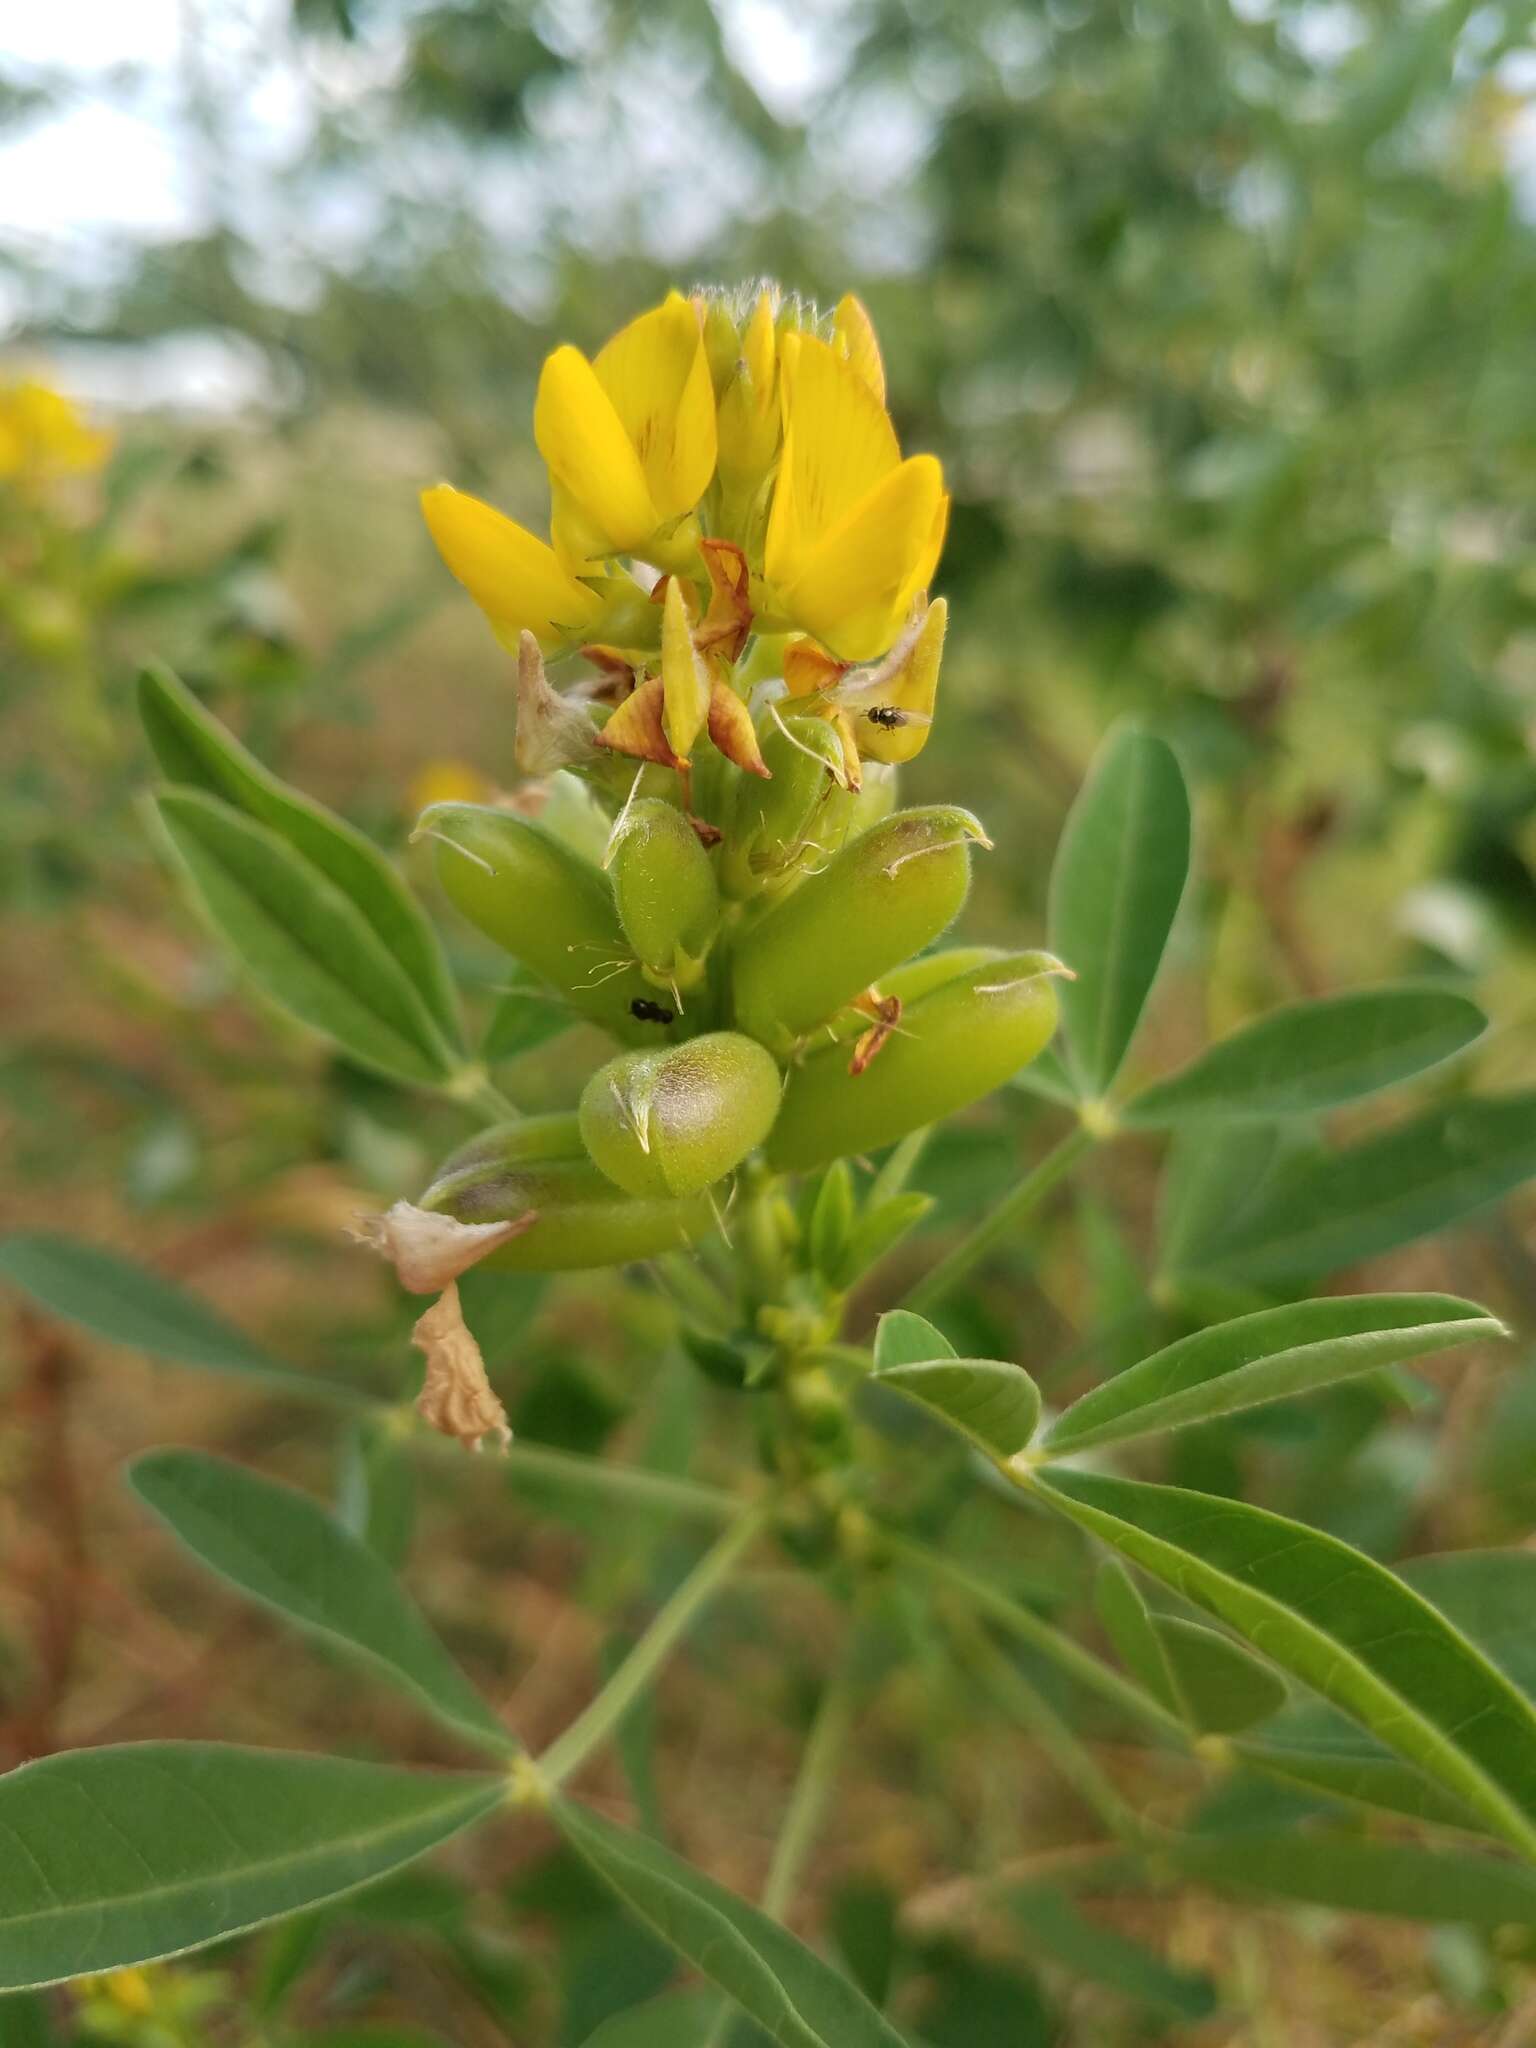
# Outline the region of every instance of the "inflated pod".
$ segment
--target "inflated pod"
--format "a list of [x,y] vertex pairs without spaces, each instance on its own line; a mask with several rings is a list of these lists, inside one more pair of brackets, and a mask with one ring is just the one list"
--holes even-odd
[[843,841],[856,800],[840,785],[844,769],[843,741],[825,718],[781,712],[759,724],[761,751],[771,779],[752,776],[740,777],[721,855],[721,883],[728,895],[743,898],[797,876],[805,868],[820,862]]
[[696,983],[719,922],[720,902],[713,866],[693,827],[676,807],[655,797],[629,804],[614,829],[609,849],[609,875],[622,928],[644,972],[660,986],[687,989]]
[[655,991],[642,974],[621,926],[612,890],[600,870],[543,827],[495,808],[459,803],[431,805],[423,814],[417,831],[436,840],[438,873],[451,902],[477,927],[565,997],[575,1011],[630,1041],[655,1033],[636,1017],[635,1002],[651,1003]]
[[[637,1199],[622,1192],[587,1156],[528,1157],[517,1126],[504,1126],[484,1134],[446,1161],[418,1205],[468,1224],[484,1224],[536,1213],[533,1224],[482,1261],[487,1269],[514,1271],[576,1270],[646,1259],[689,1246],[717,1227],[709,1199]],[[578,1143],[572,1118],[528,1120],[540,1124],[566,1123],[569,1138]]]
[[590,1156],[613,1181],[635,1196],[686,1195],[700,1192],[734,1168],[766,1138],[779,1108],[781,1081],[775,1062],[762,1046],[738,1033],[717,1031],[677,1046],[622,1054],[592,1075],[583,1092],[580,1108],[580,1132]]
[[800,1170],[890,1143],[983,1097],[1033,1060],[1049,1042],[1057,1023],[1056,959],[1035,952],[990,958],[947,980],[903,1009],[900,1025],[861,1074],[851,1074],[846,1043],[824,1047],[788,1071],[780,1112],[766,1147],[768,1162],[778,1170]]
[[780,1055],[940,934],[962,908],[968,886],[970,845],[989,842],[974,815],[957,807],[939,806],[899,812],[862,834],[740,935],[735,956],[732,995],[735,1020]]
[[577,1112],[568,1111],[518,1117],[489,1127],[448,1155],[436,1169],[433,1186],[489,1164],[514,1165],[554,1159],[584,1157]]

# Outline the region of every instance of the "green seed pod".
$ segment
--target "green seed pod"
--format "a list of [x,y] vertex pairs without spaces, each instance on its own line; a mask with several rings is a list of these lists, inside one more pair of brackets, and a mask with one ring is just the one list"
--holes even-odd
[[898,767],[863,758],[862,763],[862,788],[851,801],[848,829],[851,835],[861,833],[890,816],[895,811],[899,792],[900,778]]
[[727,894],[741,899],[797,877],[805,867],[819,864],[842,840],[856,800],[840,786],[844,765],[842,742],[832,725],[821,717],[780,713],[759,726],[761,751],[772,778],[740,777],[721,855],[721,883]]
[[630,1005],[654,997],[622,929],[608,881],[599,870],[545,829],[498,809],[461,803],[439,803],[426,809],[417,829],[438,841],[438,871],[449,898],[470,921],[563,995],[576,1011],[628,1041],[654,1036],[655,1026],[638,1022]]
[[[921,956],[880,977],[877,987],[882,998],[896,997],[905,1008],[947,983],[981,966],[1008,958],[1004,948],[972,946],[948,948]],[[847,1008],[827,1027],[838,1041],[855,1039],[870,1027],[872,1019],[865,1011]]]
[[571,1111],[516,1118],[491,1126],[444,1158],[434,1174],[434,1185],[489,1164],[512,1165],[555,1159],[580,1159],[585,1156],[576,1112]]
[[598,1069],[581,1093],[581,1134],[588,1151],[611,1180],[634,1195],[692,1195],[719,1179],[763,1143],[779,1110],[779,1070],[759,1044],[735,1031],[711,1031],[682,1045],[662,1046],[653,1051],[623,1053]]
[[828,1046],[789,1071],[780,1113],[766,1148],[769,1164],[779,1170],[801,1170],[882,1146],[980,1099],[1034,1059],[1048,1043],[1058,1019],[1053,978],[1060,965],[1051,955],[1036,952],[992,958],[945,982],[903,1012],[900,1026],[861,1075],[850,1075],[846,1045]]
[[968,888],[970,843],[989,844],[978,821],[966,810],[946,806],[900,812],[854,840],[816,874],[742,933],[735,954],[733,992],[736,1021],[780,1055],[945,930],[961,908]]
[[611,843],[609,872],[622,928],[645,973],[660,987],[687,989],[696,984],[719,921],[719,894],[711,862],[692,826],[676,807],[658,798],[646,798],[629,805],[616,826]]
[[[648,1259],[691,1245],[717,1227],[708,1198],[639,1200],[624,1194],[586,1157],[523,1158],[518,1133],[527,1126],[510,1126],[499,1155],[489,1131],[446,1161],[418,1205],[468,1224],[483,1224],[536,1213],[535,1223],[481,1261],[486,1269],[523,1272],[574,1270]],[[540,1124],[564,1123],[574,1139],[574,1118],[528,1120]]]

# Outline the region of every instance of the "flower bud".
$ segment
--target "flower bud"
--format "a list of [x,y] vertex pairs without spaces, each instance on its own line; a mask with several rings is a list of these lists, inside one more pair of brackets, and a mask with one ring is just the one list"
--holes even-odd
[[727,893],[740,898],[796,877],[806,865],[818,864],[841,842],[852,804],[844,785],[843,747],[837,731],[823,717],[779,714],[762,729],[762,756],[772,779],[741,779],[722,855],[721,882]]
[[609,872],[621,926],[645,973],[660,986],[684,989],[695,985],[719,921],[719,894],[712,865],[693,827],[676,807],[658,798],[646,798],[629,805],[616,825],[610,844]]
[[602,873],[547,830],[505,811],[464,804],[437,804],[426,810],[416,830],[438,841],[438,871],[448,897],[471,922],[559,992],[577,1012],[629,1040],[642,1034],[632,1004],[651,1001],[651,985],[643,978],[621,926],[610,887]]
[[960,910],[968,887],[970,843],[989,844],[976,818],[958,807],[942,806],[899,812],[848,844],[827,865],[740,935],[734,969],[734,1010],[740,1026],[781,1054],[944,930]]
[[[533,1215],[533,1222],[482,1261],[486,1269],[517,1271],[574,1270],[647,1259],[688,1246],[716,1227],[708,1198],[637,1200],[621,1192],[589,1159],[574,1152],[579,1140],[575,1117],[535,1118],[486,1132],[446,1160],[420,1201],[420,1208],[444,1213],[465,1224],[481,1225]],[[558,1141],[574,1148],[560,1157],[542,1150]]]
[[846,1045],[828,1046],[789,1071],[780,1112],[766,1149],[769,1162],[777,1170],[800,1170],[888,1144],[983,1097],[1035,1058],[1048,1043],[1057,1021],[1057,999],[1052,979],[1061,966],[1051,955],[1036,952],[989,958],[942,983],[903,1009],[899,1028],[863,1072],[851,1075]]
[[622,1054],[592,1075],[581,1097],[580,1127],[587,1149],[600,1168],[621,1187],[636,1196],[696,1194],[730,1171],[764,1141],[775,1120],[780,1100],[780,1077],[771,1056],[757,1043],[735,1032],[718,1032],[698,1037],[682,1045]]

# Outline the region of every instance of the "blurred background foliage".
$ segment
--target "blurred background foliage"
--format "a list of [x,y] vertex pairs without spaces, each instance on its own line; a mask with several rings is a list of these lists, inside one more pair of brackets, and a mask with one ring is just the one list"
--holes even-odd
[[[667,286],[769,274],[828,303],[852,285],[876,317],[903,445],[941,453],[956,497],[942,580],[955,618],[937,728],[908,788],[972,804],[995,837],[968,923],[985,940],[1038,938],[1049,853],[1094,742],[1132,712],[1173,741],[1197,792],[1201,883],[1140,1059],[1167,1064],[1272,1002],[1407,972],[1454,978],[1495,1018],[1466,1076],[1489,1088],[1536,1077],[1536,61],[1520,0],[1061,0],[1014,6],[939,0],[566,0],[190,0],[132,10],[69,4],[0,37],[0,303],[7,369],[57,381],[115,436],[105,468],[0,486],[0,943],[6,959],[0,1130],[10,1220],[52,1223],[149,1255],[292,1356],[407,1385],[409,1304],[340,1241],[351,1212],[413,1190],[465,1121],[351,1070],[240,1002],[227,971],[172,903],[132,804],[147,771],[129,712],[136,664],[163,656],[272,764],[357,820],[427,879],[406,839],[420,802],[511,781],[511,665],[443,574],[416,519],[415,488],[445,475],[540,524],[529,420],[539,361],[558,338],[591,346]],[[119,1501],[112,1473],[125,1451],[172,1436],[278,1461],[404,1545],[409,1489],[387,1444],[319,1438],[303,1413],[74,1348],[24,1316],[13,1329],[0,1434],[14,1575],[0,1612],[0,1714],[8,1756],[113,1733],[377,1741],[342,1681],[278,1676],[263,1627],[213,1605]],[[1357,2040],[1420,1999],[1425,2042],[1472,2040],[1519,1996],[1492,1947],[1406,1930],[1362,1934],[1155,1900],[1131,1911],[1222,1986],[1226,2017],[1187,2028],[1058,1984],[934,1910],[896,1928],[892,1900],[1014,1837],[1070,1846],[1074,1821],[999,1730],[977,1737],[933,1648],[914,1642],[912,1686],[882,1733],[886,1783],[857,1799],[822,1901],[855,1970],[924,1972],[928,2042]],[[1450,1379],[1426,1416],[1353,1388],[1278,1422],[1175,1439],[1166,1476],[1261,1498],[1383,1554],[1523,1536],[1536,1498],[1536,1381],[1514,1352]],[[660,1979],[658,1956],[557,1865],[476,1874],[513,1908],[488,1924],[422,1877],[393,1901],[417,1937],[391,1946],[348,1919],[325,1980],[326,2018],[429,2017],[454,2041],[572,2042]],[[492,1473],[468,1532],[455,1467],[422,1473],[416,1566],[455,1645],[512,1685],[532,1726],[581,1698],[592,1648],[622,1640],[627,1600],[676,1571],[668,1541],[524,1484],[513,1516]],[[514,1424],[532,1439],[686,1467],[705,1413],[656,1296],[604,1277],[498,1303]],[[1123,1149],[957,1312],[980,1349],[1070,1377],[1132,1358],[1160,1328],[1154,1159]],[[707,1704],[665,1694],[670,1763],[729,1800],[680,1823],[704,1862],[750,1890],[781,1806],[818,1640],[783,1634],[720,1645]],[[1454,1287],[1532,1322],[1536,1268],[1516,1210],[1477,1236],[1375,1262],[1376,1284]],[[1021,1093],[943,1137],[923,1170],[952,1218],[1010,1181],[1041,1107]],[[223,2041],[218,1973],[188,1972],[147,2019],[122,1987],[80,2007],[89,2040]],[[559,1040],[509,1067],[520,1102],[558,1101],[586,1066]],[[503,971],[450,932],[489,1006]],[[303,1969],[277,1936],[261,1949],[263,1985]],[[646,1730],[628,1763],[634,1797],[651,1800]],[[542,1916],[567,1936],[555,1955],[520,1932]],[[983,1766],[1003,1756],[1013,1777],[1001,1810]],[[1063,1597],[1043,1557],[1032,1590]]]

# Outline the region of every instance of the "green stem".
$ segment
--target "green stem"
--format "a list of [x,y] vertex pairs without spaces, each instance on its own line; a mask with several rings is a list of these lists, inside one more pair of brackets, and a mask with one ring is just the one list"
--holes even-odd
[[1189,1737],[1183,1723],[1157,1700],[1004,1593],[921,1545],[886,1531],[885,1540],[895,1556],[964,1594],[976,1607],[1115,1706],[1157,1730],[1161,1736],[1187,1747]]
[[1023,1723],[1064,1778],[1118,1839],[1134,1846],[1144,1842],[1146,1833],[1139,1815],[1129,1806],[1078,1736],[1015,1667],[973,1624],[955,1632],[984,1669],[988,1682],[1009,1711]]
[[1096,1142],[1096,1135],[1081,1124],[1065,1136],[904,1298],[900,1305],[918,1314],[931,1314],[975,1267],[1034,1210],[1045,1195]]
[[741,1499],[727,1491],[692,1481],[514,1440],[501,1459],[508,1468],[546,1479],[558,1485],[626,1501],[634,1506],[697,1516],[717,1522],[730,1522],[741,1512]]
[[854,1676],[857,1628],[839,1665],[823,1691],[775,1848],[761,1898],[762,1911],[781,1920],[790,1902],[802,1867],[819,1828],[851,1725],[855,1695]]
[[650,1682],[699,1612],[727,1578],[737,1561],[763,1528],[769,1510],[762,1505],[742,1513],[659,1610],[634,1648],[580,1715],[538,1760],[538,1774],[549,1789],[557,1789],[602,1745]]

